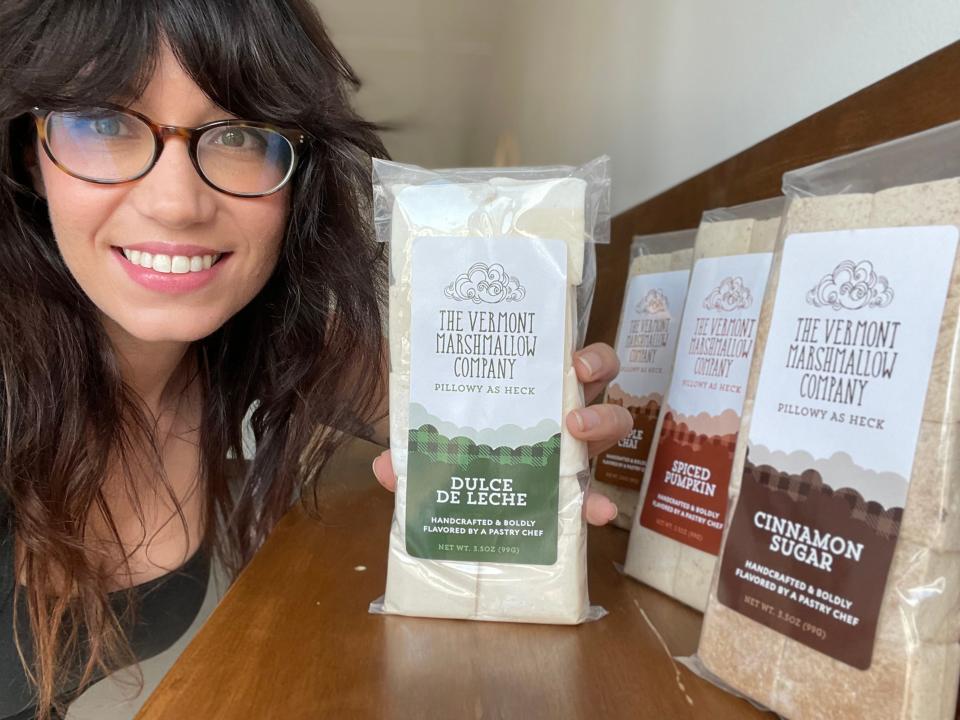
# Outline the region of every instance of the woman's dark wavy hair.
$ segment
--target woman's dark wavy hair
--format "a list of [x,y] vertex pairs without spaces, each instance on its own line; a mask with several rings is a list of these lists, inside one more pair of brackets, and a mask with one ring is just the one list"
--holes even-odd
[[[374,125],[359,118],[349,98],[360,81],[332,43],[309,0],[6,0],[0,6],[0,493],[10,500],[16,536],[23,553],[15,601],[28,609],[32,643],[18,634],[18,647],[42,716],[61,704],[64,687],[84,687],[94,678],[135,662],[126,634],[135,615],[134,593],[129,593],[130,614],[113,612],[103,576],[82,542],[88,518],[96,512],[120,539],[101,488],[112,456],[129,476],[132,447],[145,441],[153,449],[160,487],[175,498],[163,474],[153,422],[140,399],[121,379],[116,358],[94,305],[73,279],[57,250],[45,203],[31,188],[27,164],[36,140],[28,114],[31,108],[69,109],[109,100],[128,102],[144,91],[164,42],[197,85],[220,107],[238,117],[300,127],[312,138],[292,181],[289,216],[277,269],[257,297],[210,336],[193,343],[203,397],[200,458],[206,532],[202,549],[219,558],[232,578],[245,565],[303,486],[310,488],[344,435],[331,429],[353,430],[372,420],[382,400],[384,251],[374,240],[370,215],[370,156],[387,156]],[[229,456],[243,458],[241,422],[254,403],[250,423],[256,442],[256,457],[231,481]],[[50,578],[62,578],[70,593],[58,592]]]

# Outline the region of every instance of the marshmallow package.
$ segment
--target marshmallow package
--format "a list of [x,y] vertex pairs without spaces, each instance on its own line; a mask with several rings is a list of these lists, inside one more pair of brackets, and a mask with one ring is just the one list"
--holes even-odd
[[629,410],[634,420],[632,433],[612,447],[598,454],[593,463],[593,481],[597,490],[616,503],[618,513],[612,524],[626,530],[630,529],[649,455],[655,426],[670,379],[693,253],[696,229],[634,236],[615,346],[621,366],[620,373],[605,389],[603,402],[621,405]]
[[[704,610],[717,556],[719,539],[729,507],[727,491],[755,333],[784,202],[780,197],[728,208],[718,208],[705,212],[696,235],[693,270],[669,390],[657,421],[636,514],[632,517],[631,536],[623,572],[699,611]],[[678,461],[702,474],[704,466],[711,473],[707,482],[695,482],[696,472],[684,474],[671,471]],[[692,430],[698,437],[689,443],[684,435]],[[682,503],[687,510],[682,516],[676,509]],[[663,482],[669,473],[673,484]],[[715,351],[712,345],[729,350]]]
[[[789,719],[945,720],[954,717],[960,668],[960,376],[960,260],[956,251],[960,218],[960,123],[954,123],[784,175],[787,204],[763,309],[731,480],[731,493],[737,500],[712,581],[697,655],[684,663],[705,677]],[[807,400],[794,406],[783,399],[798,378]],[[823,276],[814,283],[798,280],[807,266],[823,263]],[[852,349],[848,366],[834,362]],[[836,367],[847,367],[847,375],[829,376]],[[806,505],[813,511],[795,523]],[[798,542],[785,545],[785,532]],[[826,458],[838,445],[845,451]]]
[[585,494],[590,477],[586,444],[571,437],[564,421],[569,412],[584,405],[583,391],[572,364],[572,353],[582,345],[596,276],[594,243],[609,241],[609,183],[605,156],[580,167],[459,169],[434,171],[385,161],[374,160],[374,210],[378,239],[390,244],[389,336],[390,354],[390,443],[393,466],[398,478],[390,538],[386,594],[371,604],[370,612],[425,617],[563,624],[576,624],[604,616],[604,609],[590,606],[587,592]]

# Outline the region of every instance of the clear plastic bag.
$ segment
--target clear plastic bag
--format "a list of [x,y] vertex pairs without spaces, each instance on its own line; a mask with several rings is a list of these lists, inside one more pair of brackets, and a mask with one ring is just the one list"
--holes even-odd
[[706,603],[723,527],[729,511],[727,490],[758,320],[785,198],[779,197],[729,208],[719,208],[705,212],[697,233],[689,291],[680,326],[677,352],[666,398],[658,417],[624,567],[625,573],[702,612]]
[[621,364],[620,374],[606,387],[603,402],[618,404],[628,409],[635,419],[632,434],[597,456],[593,462],[593,477],[598,491],[608,497],[617,505],[618,513],[612,524],[623,529],[630,530],[659,412],[670,379],[693,253],[696,228],[634,237],[632,244],[615,348]]
[[572,624],[603,617],[605,610],[589,606],[586,569],[586,529],[582,501],[590,477],[585,444],[571,437],[564,422],[567,413],[585,403],[572,363],[572,353],[583,345],[596,275],[594,243],[609,242],[609,180],[605,156],[580,167],[502,168],[434,170],[374,160],[374,209],[378,240],[390,243],[391,454],[398,481],[391,533],[386,594],[370,605],[370,612],[467,619]]
[[[689,667],[788,718],[934,720],[954,717],[960,666],[960,500],[958,440],[960,436],[960,262],[956,250],[960,211],[960,122],[785,174],[783,187],[790,201],[780,230],[734,463],[736,510],[725,531],[721,562],[717,564],[697,655],[686,660]],[[809,372],[806,361],[809,346],[840,347],[843,342],[856,353],[872,343],[871,361],[853,374]],[[783,401],[782,420],[769,420],[783,366],[789,371],[780,386],[793,394],[797,377],[813,395],[805,406]],[[785,572],[767,545],[789,531],[797,534],[788,554],[797,569]],[[818,398],[823,381],[844,391],[845,413]],[[805,526],[833,538],[815,553],[797,519],[815,512]],[[804,272],[820,263],[824,267],[818,280],[804,283]],[[787,322],[795,320],[793,348],[782,341]],[[841,444],[846,452],[823,458]],[[786,558],[784,542],[777,539],[777,551]],[[802,544],[805,561],[795,564]]]

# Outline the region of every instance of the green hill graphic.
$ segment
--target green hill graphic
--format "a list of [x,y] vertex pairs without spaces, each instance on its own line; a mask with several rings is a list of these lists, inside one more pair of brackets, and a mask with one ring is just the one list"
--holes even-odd
[[461,436],[450,438],[443,435],[432,424],[425,424],[409,432],[409,452],[422,454],[434,462],[464,465],[471,461],[484,460],[503,465],[513,465],[520,464],[535,467],[545,467],[551,458],[559,454],[560,442],[560,432],[546,440],[530,445],[524,445],[514,448],[503,446],[494,448],[489,445],[474,443],[471,439]]

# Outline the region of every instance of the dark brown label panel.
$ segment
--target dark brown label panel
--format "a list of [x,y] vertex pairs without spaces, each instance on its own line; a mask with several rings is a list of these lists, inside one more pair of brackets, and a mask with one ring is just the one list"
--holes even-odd
[[721,603],[793,639],[859,669],[867,669],[871,663],[877,620],[902,514],[900,507],[884,511],[877,503],[867,503],[853,490],[833,491],[813,469],[795,476],[768,466],[755,467],[748,461],[745,467],[741,492],[723,555],[718,592]]
[[661,404],[652,400],[642,407],[627,407],[633,417],[633,430],[631,434],[609,449],[601,453],[597,457],[595,468],[595,478],[599,481],[632,489],[639,491],[646,468]]

